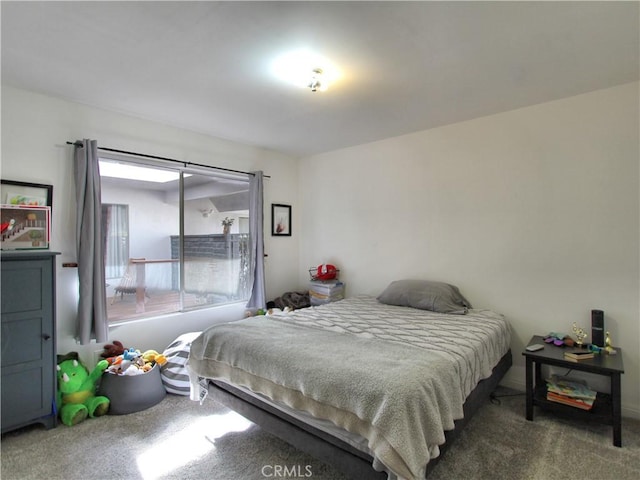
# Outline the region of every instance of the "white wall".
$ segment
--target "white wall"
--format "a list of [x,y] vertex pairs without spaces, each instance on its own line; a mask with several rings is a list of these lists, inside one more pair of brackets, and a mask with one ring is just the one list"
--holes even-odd
[[[76,344],[73,338],[77,298],[77,273],[75,269],[61,268],[62,262],[75,262],[75,199],[71,147],[64,142],[86,138],[97,139],[102,146],[178,159],[196,163],[246,171],[262,170],[272,178],[264,180],[265,232],[267,299],[297,287],[298,265],[297,231],[292,238],[272,238],[269,234],[270,203],[297,204],[297,163],[295,158],[274,152],[235,143],[136,118],[2,85],[2,151],[1,175],[3,179],[52,184],[54,188],[51,250],[62,252],[58,259],[57,291],[58,352],[79,351],[84,361],[93,362],[93,352],[102,348],[94,344],[84,347]],[[201,330],[213,322],[242,318],[245,307],[240,304],[177,316],[166,317],[153,323],[147,321],[111,328],[111,337],[136,348],[161,350],[180,333]]]
[[[556,331],[571,333],[572,321],[590,327],[590,310],[595,308],[605,310],[605,324],[616,344],[624,349],[623,413],[640,417],[639,192],[638,83],[634,83],[518,110],[306,158],[301,161],[299,189],[301,216],[300,264],[303,268],[329,260],[340,268],[349,295],[363,293],[377,295],[392,280],[411,277],[437,279],[458,285],[476,308],[490,308],[506,315],[513,327],[514,365],[504,383],[524,389],[524,363],[520,353],[531,336]],[[300,269],[301,285],[307,280],[305,268]],[[319,195],[318,185],[325,186]]]
[[[574,320],[587,327],[591,308],[603,309],[615,344],[624,349],[623,414],[640,417],[639,192],[638,83],[614,88],[303,159],[299,164],[295,158],[9,87],[2,86],[2,178],[55,185],[52,249],[62,252],[57,264],[74,260],[75,202],[70,148],[65,140],[97,138],[100,145],[248,171],[262,169],[273,178],[265,180],[265,244],[268,299],[307,284],[309,267],[328,260],[341,268],[348,294],[366,293],[376,295],[392,280],[403,277],[435,278],[457,284],[477,308],[487,307],[503,313],[512,322],[514,363],[505,383],[523,389],[525,375],[520,352],[531,335],[561,330],[568,333]],[[142,322],[112,329],[111,338],[142,349],[161,348],[183,331],[200,330],[213,322],[242,316],[242,305],[164,318],[161,323]],[[58,268],[58,352],[77,350],[88,360],[96,346],[81,347],[73,341],[75,308],[77,301],[77,271]],[[292,237],[270,237],[270,203],[293,204]]]

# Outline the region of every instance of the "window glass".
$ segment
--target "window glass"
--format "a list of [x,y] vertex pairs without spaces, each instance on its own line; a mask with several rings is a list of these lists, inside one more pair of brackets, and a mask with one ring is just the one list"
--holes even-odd
[[[248,259],[248,179],[241,176],[167,167],[146,161],[142,164],[106,158],[101,160],[103,223],[105,227],[105,260],[109,323],[120,323],[141,318],[247,300],[249,295]],[[116,229],[116,215],[126,213],[127,221],[119,220]],[[127,250],[120,247],[127,238]],[[183,175],[183,189],[179,186]]]
[[110,204],[102,203],[102,220],[104,240],[105,264],[106,280],[119,278],[123,276],[129,256],[129,236],[128,213],[128,205]]

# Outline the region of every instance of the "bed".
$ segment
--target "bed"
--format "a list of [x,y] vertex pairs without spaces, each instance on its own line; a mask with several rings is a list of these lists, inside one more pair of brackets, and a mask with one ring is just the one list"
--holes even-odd
[[509,324],[502,316],[492,311],[472,309],[461,294],[455,305],[442,307],[440,298],[416,304],[416,288],[403,286],[401,295],[384,296],[393,284],[378,297],[358,296],[328,304],[295,311],[290,315],[254,317],[209,328],[192,342],[188,363],[192,399],[199,399],[207,393],[282,439],[357,478],[423,479],[459,431],[487,397],[511,365]]

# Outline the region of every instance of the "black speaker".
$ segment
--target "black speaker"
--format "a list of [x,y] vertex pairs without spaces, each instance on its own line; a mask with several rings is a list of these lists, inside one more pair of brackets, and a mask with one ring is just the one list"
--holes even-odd
[[604,347],[605,340],[604,329],[604,312],[601,310],[592,310],[591,313],[592,337],[592,344],[600,347]]

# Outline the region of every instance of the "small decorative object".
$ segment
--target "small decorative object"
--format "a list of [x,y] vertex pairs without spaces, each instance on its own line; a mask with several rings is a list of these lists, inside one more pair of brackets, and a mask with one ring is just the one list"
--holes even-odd
[[588,352],[594,354],[600,354],[604,350],[603,347],[600,347],[594,344],[589,344],[587,346],[588,348]]
[[583,328],[578,326],[576,322],[573,322],[573,332],[575,333],[577,340],[576,339],[576,344],[579,348],[583,346],[584,339],[588,336],[586,332]]
[[611,339],[609,330],[606,332],[605,341],[605,347],[604,349],[606,353],[611,354],[617,354],[617,351],[612,345]]
[[0,243],[2,250],[14,250],[49,249],[50,229],[50,221],[51,207],[47,206],[38,206],[14,205],[4,204],[0,206],[1,217],[0,226]]
[[15,219],[12,218],[7,221],[2,221],[1,225],[0,226],[0,234],[4,234],[5,232],[9,233],[13,228],[15,224]]
[[291,236],[291,206],[279,204],[272,204],[272,236]]
[[0,183],[2,191],[0,202],[12,205],[35,206],[52,206],[53,186],[49,185],[1,179]]
[[38,247],[40,246],[40,242],[43,237],[43,231],[41,230],[32,230],[29,232],[29,236],[32,240],[32,246],[34,247]]
[[225,218],[221,223],[223,227],[223,234],[225,234],[225,235],[230,233],[230,228],[232,225],[234,221],[234,219],[230,219],[229,217],[225,217]]
[[322,264],[318,266],[309,269],[310,276],[312,281],[326,281],[330,280],[337,279],[339,274],[340,270],[333,265],[329,264]]

